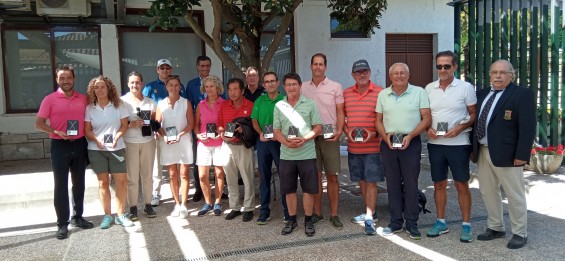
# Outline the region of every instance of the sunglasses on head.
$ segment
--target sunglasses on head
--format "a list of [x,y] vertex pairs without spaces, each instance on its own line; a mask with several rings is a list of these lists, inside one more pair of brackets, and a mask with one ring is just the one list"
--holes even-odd
[[452,68],[452,65],[448,64],[443,65],[439,64],[437,66],[436,64],[436,69],[439,70],[443,69],[448,70]]

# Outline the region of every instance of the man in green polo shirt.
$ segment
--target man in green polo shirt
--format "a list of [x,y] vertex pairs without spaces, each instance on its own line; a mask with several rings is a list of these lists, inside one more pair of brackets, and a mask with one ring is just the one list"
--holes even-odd
[[[269,206],[271,198],[271,190],[272,162],[274,161],[277,168],[279,170],[280,156],[280,142],[274,139],[273,128],[273,114],[276,103],[284,98],[278,91],[280,82],[275,72],[266,72],[263,76],[263,82],[267,95],[263,95],[256,99],[254,105],[251,116],[254,129],[260,134],[256,144],[258,165],[260,177],[260,197],[261,205],[259,217],[257,220],[257,225],[264,225],[270,218],[270,211]],[[282,201],[285,221],[288,221],[288,211],[286,202],[286,198],[283,194]]]
[[301,80],[299,75],[295,73],[289,73],[283,77],[283,85],[287,94],[286,98],[275,104],[273,126],[275,139],[282,144],[280,154],[280,183],[281,193],[286,196],[288,206],[289,220],[281,232],[282,236],[289,234],[298,226],[296,217],[297,207],[297,194],[296,194],[298,178],[303,192],[303,204],[305,215],[305,234],[310,237],[316,233],[312,219],[314,196],[318,191],[318,183],[315,144],[313,140],[321,131],[321,119],[314,101],[301,96]]
[[417,224],[419,216],[418,193],[418,179],[420,170],[421,146],[420,134],[431,125],[431,113],[427,93],[423,88],[408,84],[410,74],[408,66],[403,63],[394,63],[389,70],[389,76],[392,82],[391,86],[382,91],[378,96],[376,108],[376,129],[382,139],[381,145],[381,155],[387,186],[389,203],[390,221],[389,225],[382,230],[383,235],[388,236],[400,231],[406,225],[406,230],[412,239],[421,239],[421,234]]

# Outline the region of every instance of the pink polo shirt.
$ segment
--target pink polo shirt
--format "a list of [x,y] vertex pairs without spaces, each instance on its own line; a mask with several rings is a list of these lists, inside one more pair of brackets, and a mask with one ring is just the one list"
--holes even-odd
[[[199,102],[200,110],[200,133],[206,133],[206,125],[209,123],[217,123],[218,116],[219,110],[221,104],[224,100],[220,97],[219,97],[215,104],[213,108],[209,107],[207,102],[207,98]],[[223,141],[222,139],[210,139],[209,141],[203,144],[208,147],[212,147],[221,146]],[[198,142],[202,142],[199,139]]]
[[337,119],[336,104],[344,104],[344,101],[342,85],[338,83],[333,81],[326,77],[317,87],[311,80],[303,83],[301,87],[301,92],[306,98],[313,99],[315,102],[323,123],[324,124],[332,124],[335,131],[336,127]]
[[[37,116],[43,118],[48,119],[50,127],[59,131],[66,132],[68,120],[78,120],[79,124],[78,135],[69,137],[72,139],[77,139],[84,136],[84,124],[85,112],[87,104],[87,97],[83,94],[74,91],[72,96],[68,98],[64,95],[63,91],[59,88],[56,92],[48,95],[44,98],[40,106]],[[53,139],[62,139],[59,135],[51,133],[48,135]]]

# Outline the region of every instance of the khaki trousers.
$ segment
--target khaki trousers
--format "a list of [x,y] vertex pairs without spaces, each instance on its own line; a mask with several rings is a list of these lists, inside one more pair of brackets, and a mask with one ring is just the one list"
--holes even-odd
[[487,227],[496,231],[505,231],[503,216],[503,206],[501,192],[501,187],[504,192],[508,200],[508,209],[511,225],[512,233],[523,237],[527,237],[527,204],[525,192],[525,184],[523,174],[523,167],[497,167],[493,165],[490,156],[489,151],[487,146],[480,145],[478,161],[478,178],[480,191],[488,214]]
[[143,200],[146,205],[151,203],[153,187],[153,181],[152,176],[156,145],[155,139],[145,143],[131,143],[125,142],[126,146],[125,153],[128,181],[128,202],[130,207],[137,206],[139,190],[139,182],[141,178]]
[[222,146],[222,153],[224,157],[227,157],[227,162],[224,168],[227,181],[229,196],[229,208],[236,211],[240,211],[242,206],[239,199],[238,172],[241,176],[244,184],[244,192],[245,190],[243,205],[244,211],[254,211],[255,188],[253,166],[253,149],[248,149],[243,145],[236,145],[228,144],[224,142]]

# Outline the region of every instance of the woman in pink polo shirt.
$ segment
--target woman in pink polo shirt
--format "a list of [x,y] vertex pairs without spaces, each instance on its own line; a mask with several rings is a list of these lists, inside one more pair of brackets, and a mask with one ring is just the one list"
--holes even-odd
[[[198,167],[200,182],[205,200],[205,204],[198,213],[198,216],[202,216],[212,211],[217,217],[223,213],[220,204],[222,194],[222,190],[225,182],[223,164],[223,160],[220,151],[222,140],[215,130],[220,104],[224,101],[220,96],[225,91],[222,82],[217,76],[211,75],[206,78],[202,81],[201,92],[206,93],[206,98],[199,103],[196,109],[194,131],[198,140],[196,164]],[[215,198],[214,205],[212,205],[211,188],[209,177],[209,169],[213,164],[215,172]],[[214,126],[212,131],[210,124]],[[210,133],[214,133],[212,137]]]
[[[105,214],[100,225],[101,229],[107,229],[114,223],[125,226],[133,226],[133,222],[129,219],[129,215],[124,212],[127,196],[127,171],[125,161],[125,144],[122,138],[128,127],[128,111],[120,99],[117,89],[112,81],[108,78],[101,75],[93,79],[89,82],[87,90],[88,102],[85,115],[85,135],[88,140],[88,156],[93,170],[97,175],[99,183],[99,190],[100,200]],[[117,207],[117,215],[114,220],[111,214],[110,173],[114,181],[116,189],[115,195],[115,199]]]

